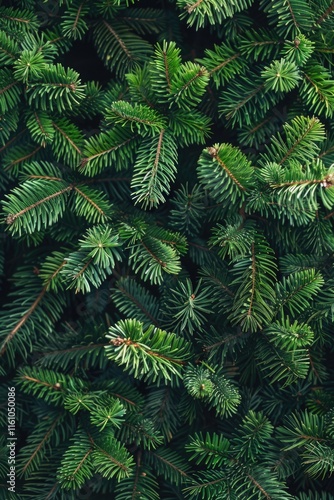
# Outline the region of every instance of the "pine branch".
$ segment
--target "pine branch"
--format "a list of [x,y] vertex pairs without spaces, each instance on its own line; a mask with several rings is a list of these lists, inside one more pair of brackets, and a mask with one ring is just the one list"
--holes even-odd
[[181,368],[190,357],[190,345],[182,339],[173,334],[168,333],[153,327],[149,327],[144,331],[140,322],[135,320],[126,320],[124,321],[119,321],[115,326],[110,328],[107,336],[110,345],[106,349],[107,356],[118,364],[123,365],[126,370],[137,378],[143,378],[158,381],[162,378],[167,381],[177,381],[181,376]]
[[151,208],[166,200],[165,195],[170,192],[171,183],[175,180],[177,157],[177,150],[175,142],[165,129],[162,129],[159,134],[147,139],[143,141],[137,153],[136,161],[134,167],[134,173],[131,184],[133,191],[133,198],[136,203],[140,203],[143,208]]

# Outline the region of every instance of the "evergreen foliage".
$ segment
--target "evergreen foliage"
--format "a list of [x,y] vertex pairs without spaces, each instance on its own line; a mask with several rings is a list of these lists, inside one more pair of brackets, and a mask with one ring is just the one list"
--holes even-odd
[[[332,0],[151,0],[73,0],[59,1],[5,0],[0,7],[0,187],[1,191],[0,260],[1,311],[0,316],[1,437],[0,442],[0,500],[145,499],[332,500],[334,488],[334,387],[333,382],[334,256],[334,85],[333,52],[334,5]],[[16,488],[8,491],[7,388],[16,388]]]

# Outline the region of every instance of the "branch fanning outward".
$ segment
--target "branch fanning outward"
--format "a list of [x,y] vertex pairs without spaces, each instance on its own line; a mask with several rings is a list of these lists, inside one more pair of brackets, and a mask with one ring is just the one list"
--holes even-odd
[[169,381],[176,383],[181,376],[182,367],[191,356],[191,351],[190,344],[174,334],[168,333],[152,326],[147,328],[144,332],[142,323],[136,320],[126,320],[124,321],[119,321],[115,326],[110,328],[107,336],[110,340],[110,344],[106,349],[107,356],[132,374],[137,378],[144,375],[146,379],[159,382],[162,380]]
[[198,174],[202,183],[209,191],[211,197],[219,203],[227,203],[232,204],[236,207],[240,207],[245,199],[246,191],[251,188],[254,182],[254,169],[243,153],[239,149],[228,144],[217,144],[212,147],[210,147],[203,151],[198,163]]

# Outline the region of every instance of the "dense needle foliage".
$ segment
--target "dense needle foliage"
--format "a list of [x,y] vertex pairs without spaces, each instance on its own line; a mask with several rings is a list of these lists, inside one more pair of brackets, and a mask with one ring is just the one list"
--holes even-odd
[[[0,4],[0,131],[1,247],[0,375],[1,379],[0,499],[69,500],[81,499],[150,500],[333,500],[334,482],[334,268],[334,78],[334,2],[328,0],[62,0],[12,0]],[[16,489],[8,490],[7,401],[8,387],[16,388]]]

